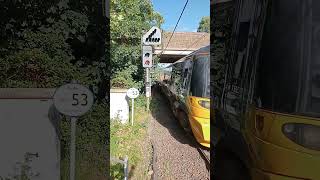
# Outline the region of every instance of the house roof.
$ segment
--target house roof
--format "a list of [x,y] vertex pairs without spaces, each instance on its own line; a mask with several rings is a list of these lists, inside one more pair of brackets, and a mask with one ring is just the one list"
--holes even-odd
[[[210,44],[210,33],[198,32],[175,32],[172,37],[168,46],[166,50],[184,50],[193,51]],[[172,32],[163,32],[162,37],[162,42],[163,48],[166,48],[168,42],[172,34]]]

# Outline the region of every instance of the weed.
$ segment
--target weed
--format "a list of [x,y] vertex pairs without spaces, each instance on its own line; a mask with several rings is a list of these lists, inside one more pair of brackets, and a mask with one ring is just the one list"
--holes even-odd
[[[112,120],[110,124],[110,156],[117,158],[122,158],[128,155],[129,161],[129,174],[132,176],[140,176],[146,173],[147,169],[139,169],[144,162],[145,153],[145,149],[147,136],[148,114],[146,111],[146,102],[145,97],[141,95],[141,96],[135,99],[135,107],[134,122],[133,126],[129,122],[125,124],[122,124],[118,121]],[[123,166],[120,164],[111,164],[110,173],[112,179],[123,178]]]

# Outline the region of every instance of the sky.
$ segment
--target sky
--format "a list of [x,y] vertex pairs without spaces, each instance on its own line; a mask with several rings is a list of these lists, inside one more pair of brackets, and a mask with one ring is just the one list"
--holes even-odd
[[[181,31],[190,32],[196,32],[200,21],[203,16],[210,16],[210,0],[189,0],[189,1],[180,20],[176,30],[177,32]],[[166,31],[173,31],[174,28],[182,11],[185,4],[186,0],[152,0],[152,1],[155,11],[159,12],[163,17],[165,22],[162,24],[161,28]]]

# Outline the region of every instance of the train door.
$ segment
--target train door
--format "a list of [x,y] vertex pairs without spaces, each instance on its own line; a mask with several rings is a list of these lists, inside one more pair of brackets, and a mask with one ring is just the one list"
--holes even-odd
[[177,94],[180,90],[181,84],[180,86],[182,79],[182,63],[177,63],[172,66],[172,72],[170,81],[169,85],[170,83],[169,87],[171,95],[177,95]]
[[214,35],[213,42],[210,47],[214,53],[210,53],[210,80],[211,90],[210,95],[211,99],[210,103],[211,103],[210,107],[211,117],[210,121],[212,125],[213,131],[211,131],[211,141],[214,147],[217,144],[224,130],[224,122],[220,112],[219,113],[220,104],[222,98],[223,86],[225,80],[226,62],[225,53],[226,47],[231,37],[231,31],[233,22],[232,19],[234,12],[233,2],[234,1],[230,0],[226,2],[220,2],[214,1],[212,7],[213,18],[211,20],[213,27],[214,32],[212,33],[213,37]]
[[189,87],[192,71],[192,64],[193,64],[192,60],[192,56],[189,57],[187,57],[183,62],[179,63],[180,69],[180,80],[177,84],[176,95],[177,95],[174,103],[175,113],[179,113],[176,111],[180,110],[184,111],[186,114],[188,110],[186,103],[186,100],[189,94],[188,91],[189,91]]
[[230,47],[227,47],[227,71],[225,75],[225,81],[223,90],[221,103],[219,109],[222,110],[220,119],[216,124],[219,129],[224,129],[223,137],[220,144],[218,141],[217,149],[219,149],[223,146],[233,153],[236,158],[232,160],[233,165],[225,165],[228,167],[235,165],[242,169],[238,174],[232,175],[228,174],[228,168],[222,169],[220,167],[229,162],[224,159],[226,156],[223,151],[217,150],[216,156],[219,157],[215,165],[216,168],[217,178],[227,177],[239,179],[249,179],[251,164],[248,142],[244,132],[246,129],[248,117],[251,109],[249,108],[252,102],[255,77],[257,51],[259,48],[260,31],[263,26],[264,12],[265,1],[255,0],[249,0],[245,1],[237,0],[234,8],[235,12],[234,17],[234,22],[232,30],[233,37],[230,41]]
[[246,66],[253,63],[249,62],[249,56],[248,51],[252,42],[252,37],[253,33],[252,28],[253,21],[251,17],[253,16],[253,11],[250,9],[254,9],[255,6],[254,1],[237,1],[236,6],[237,4],[235,15],[235,23],[233,28],[233,32],[236,36],[235,39],[232,39],[232,43],[231,52],[229,52],[228,60],[228,64],[226,76],[226,82],[224,86],[224,90],[222,102],[222,106],[224,111],[224,119],[227,127],[230,127],[234,130],[241,132],[242,117],[245,107],[244,108],[245,102],[244,95],[245,97],[248,92],[245,86],[246,84],[246,79],[250,70],[251,69]]
[[178,63],[173,64],[169,88],[168,99],[169,99],[172,111],[175,117],[178,117],[177,110],[179,103],[178,103],[180,98],[179,95],[181,91],[181,86],[183,82],[183,64],[182,62],[178,62]]
[[189,113],[189,108],[191,107],[188,107],[187,101],[189,94],[189,89],[192,74],[193,64],[192,60],[193,56],[189,56],[191,57],[187,57],[187,59],[180,64],[182,64],[181,83],[179,84],[180,86],[177,99],[174,103],[174,112],[179,121],[181,125],[186,131],[190,131],[190,124],[188,118],[190,114]]

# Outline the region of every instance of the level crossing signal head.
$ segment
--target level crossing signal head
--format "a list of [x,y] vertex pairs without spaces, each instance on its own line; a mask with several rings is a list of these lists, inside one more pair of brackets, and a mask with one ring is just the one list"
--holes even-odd
[[142,48],[142,63],[143,67],[146,67],[144,68],[148,67],[148,68],[152,67],[152,46],[148,45],[144,45]]

